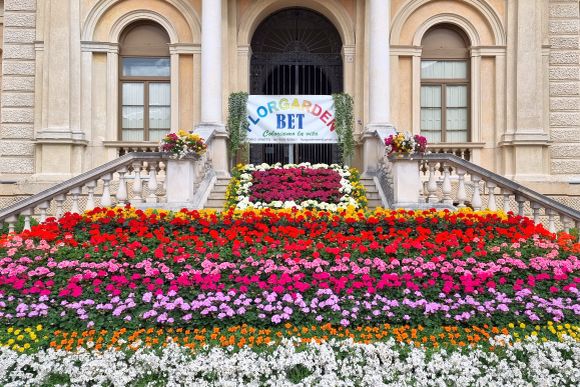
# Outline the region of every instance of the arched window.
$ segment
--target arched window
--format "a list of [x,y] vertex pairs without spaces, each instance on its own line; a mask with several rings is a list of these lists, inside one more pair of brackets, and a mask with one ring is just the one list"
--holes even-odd
[[421,82],[421,133],[432,143],[457,143],[470,141],[469,98],[470,83],[469,62],[469,41],[462,31],[452,25],[437,25],[429,30],[422,39]]
[[169,37],[165,30],[156,24],[147,22],[139,22],[127,27],[120,39],[120,100],[120,139],[124,141],[159,141],[170,129],[171,115],[170,70]]

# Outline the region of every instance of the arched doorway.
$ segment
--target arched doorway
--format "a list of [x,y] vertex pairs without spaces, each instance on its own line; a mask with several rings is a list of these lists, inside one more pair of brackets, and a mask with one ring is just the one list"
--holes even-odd
[[[290,8],[276,12],[264,20],[255,31],[251,43],[252,53],[250,75],[250,93],[264,95],[327,95],[343,91],[343,67],[341,54],[342,42],[340,35],[334,25],[325,17],[317,12],[302,8]],[[340,161],[338,146],[334,144],[252,144],[250,148],[250,159],[252,163],[284,163],[293,162],[332,163]]]

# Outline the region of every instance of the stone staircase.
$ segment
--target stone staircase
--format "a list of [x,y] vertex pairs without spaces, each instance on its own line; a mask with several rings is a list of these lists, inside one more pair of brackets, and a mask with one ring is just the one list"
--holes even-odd
[[366,192],[366,196],[368,201],[367,208],[373,209],[379,207],[384,207],[376,183],[372,177],[361,177],[360,181],[364,185]]
[[[216,182],[209,196],[204,208],[210,209],[223,210],[225,203],[225,195],[227,186],[230,180],[229,178],[219,177]],[[368,207],[372,209],[383,206],[378,190],[373,178],[361,178],[361,182],[365,187],[367,194],[366,194],[368,201]]]
[[225,197],[226,189],[230,181],[230,178],[222,177],[218,177],[210,194],[204,208],[209,209],[223,210],[225,203]]

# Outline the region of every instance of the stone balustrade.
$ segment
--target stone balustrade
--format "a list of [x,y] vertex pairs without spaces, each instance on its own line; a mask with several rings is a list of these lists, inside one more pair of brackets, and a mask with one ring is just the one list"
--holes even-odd
[[[501,210],[533,218],[536,223],[542,222],[550,232],[555,232],[559,229],[569,230],[575,227],[580,229],[580,212],[564,205],[554,200],[452,154],[442,153],[431,153],[420,155],[406,156],[399,158],[391,156],[383,160],[383,177],[390,185],[392,207],[424,208],[459,208],[470,207],[476,210],[488,209],[492,211]],[[421,178],[421,170],[425,172]]]
[[[169,159],[166,154],[155,152],[131,152],[112,161],[23,200],[0,211],[0,222],[6,222],[11,233],[21,215],[24,219],[24,229],[30,229],[32,217],[41,222],[52,216],[58,219],[67,211],[78,213],[92,209],[96,206],[103,207],[131,205],[138,208],[165,208],[174,209],[178,207],[201,208],[215,176],[211,167],[211,160],[207,151],[203,156],[182,161]],[[171,179],[167,178],[166,170],[174,161],[189,164],[187,176],[175,176]],[[174,184],[187,185],[192,193],[187,202],[183,202],[180,196],[173,198],[168,192],[176,192]]]

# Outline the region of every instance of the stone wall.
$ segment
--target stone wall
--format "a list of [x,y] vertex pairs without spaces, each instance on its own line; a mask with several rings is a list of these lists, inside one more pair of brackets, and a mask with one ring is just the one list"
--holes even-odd
[[580,35],[580,6],[578,0],[550,0],[549,9],[549,24],[548,28],[550,49],[550,65],[549,69],[550,89],[550,128],[552,144],[551,149],[551,170],[553,175],[580,175],[580,47],[579,43]]
[[34,173],[34,101],[35,79],[35,50],[34,43],[36,36],[36,0],[4,0],[3,60],[2,65],[1,99],[0,146],[0,174],[14,177],[19,175],[22,177]]

